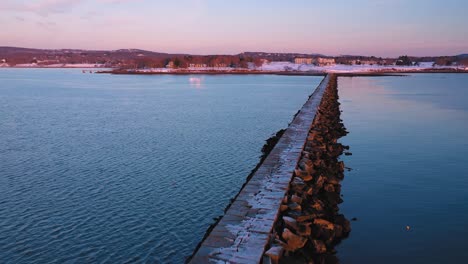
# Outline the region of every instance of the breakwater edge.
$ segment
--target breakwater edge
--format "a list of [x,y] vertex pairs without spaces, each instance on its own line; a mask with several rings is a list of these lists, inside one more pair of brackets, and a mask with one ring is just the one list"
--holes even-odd
[[[211,228],[192,256],[187,262],[192,263],[208,263],[212,261],[231,263],[276,263],[281,259],[294,258],[298,260],[326,259],[333,255],[333,245],[350,232],[349,222],[343,216],[338,214],[338,204],[342,201],[339,194],[340,188],[339,182],[343,177],[344,164],[338,161],[338,157],[347,148],[336,142],[338,138],[347,134],[339,118],[339,106],[337,100],[336,75],[327,75],[295,117],[293,121],[283,134],[276,145],[253,174],[227,209],[225,215]],[[334,230],[326,233],[326,228]],[[329,222],[333,227],[329,228]]]
[[324,95],[306,142],[297,167],[287,193],[280,208],[280,216],[271,235],[273,241],[267,250],[266,256],[272,264],[282,261],[286,263],[338,263],[334,247],[343,239],[347,237],[351,230],[350,223],[343,214],[340,214],[338,205],[343,202],[341,195],[341,182],[344,177],[344,163],[338,159],[349,147],[338,143],[338,139],[345,136],[347,132],[340,118],[340,112],[338,99],[337,76],[332,76]]

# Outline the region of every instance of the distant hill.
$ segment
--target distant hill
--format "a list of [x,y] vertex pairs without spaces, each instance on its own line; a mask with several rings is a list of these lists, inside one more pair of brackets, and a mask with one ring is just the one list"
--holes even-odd
[[13,54],[68,54],[73,53],[78,54],[107,54],[111,53],[116,54],[128,54],[131,58],[135,54],[141,54],[153,56],[168,55],[168,53],[162,53],[156,52],[137,49],[130,49],[108,50],[95,50],[73,49],[38,49],[15,47],[0,47],[0,56],[4,55]]
[[296,53],[285,53],[265,52],[244,52],[238,55],[243,56],[254,58],[257,58],[266,59],[270,61],[290,61],[297,57],[303,57],[307,58],[316,57],[327,57],[327,56],[320,54],[312,53],[314,54]]
[[[187,67],[190,65],[210,65],[214,67],[247,67],[249,62],[257,65],[261,65],[264,59],[271,61],[288,61],[293,62],[295,58],[300,57],[308,58],[323,57],[335,58],[336,62],[342,64],[349,64],[356,60],[365,61],[373,61],[376,63],[382,62],[386,64],[393,64],[396,59],[388,58],[383,59],[372,56],[342,55],[333,57],[315,53],[287,53],[265,52],[245,52],[233,55],[206,55],[174,54],[135,49],[99,50],[69,49],[39,49],[16,47],[0,46],[0,64],[9,66],[22,65],[39,66],[73,64],[99,64],[100,66],[122,68],[151,68],[166,67],[170,62],[174,63],[175,67]],[[464,61],[468,60],[468,54],[461,54],[457,56],[427,57],[409,57],[411,61],[420,62],[432,62],[440,60],[450,60],[451,62]]]
[[5,59],[10,65],[36,63],[41,65],[56,64],[99,64],[118,65],[144,58],[146,59],[161,60],[174,56],[184,56],[182,55],[172,54],[149,51],[137,49],[102,50],[65,49],[36,49],[16,47],[0,47],[0,60]]

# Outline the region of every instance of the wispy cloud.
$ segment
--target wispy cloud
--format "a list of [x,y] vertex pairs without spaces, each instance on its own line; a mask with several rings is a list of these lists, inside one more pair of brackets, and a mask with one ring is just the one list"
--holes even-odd
[[66,12],[70,10],[77,5],[85,1],[86,0],[42,0],[23,2],[18,3],[17,1],[7,0],[2,0],[0,3],[0,11],[32,12],[41,15],[47,15],[53,13],[62,13]]
[[105,5],[118,4],[137,2],[143,1],[141,0],[30,0],[26,1],[6,0],[0,0],[0,11],[11,12],[26,12],[35,13],[44,16],[51,14],[58,13],[65,13],[71,11],[78,6],[87,2],[91,4],[100,3]]

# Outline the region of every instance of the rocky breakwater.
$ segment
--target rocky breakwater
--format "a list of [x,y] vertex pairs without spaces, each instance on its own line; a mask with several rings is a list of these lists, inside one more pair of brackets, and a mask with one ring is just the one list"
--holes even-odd
[[342,203],[340,182],[344,177],[344,163],[338,159],[348,147],[338,143],[338,139],[346,135],[346,130],[340,119],[337,84],[337,76],[331,76],[310,131],[287,193],[282,202],[279,215],[272,234],[272,242],[267,249],[264,256],[264,263],[338,263],[334,247],[350,233],[350,222],[339,211],[338,205]]

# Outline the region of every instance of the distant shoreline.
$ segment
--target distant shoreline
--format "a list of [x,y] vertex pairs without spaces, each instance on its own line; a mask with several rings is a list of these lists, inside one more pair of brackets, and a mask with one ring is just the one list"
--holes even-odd
[[127,70],[108,67],[80,65],[72,66],[65,65],[63,66],[16,66],[0,67],[0,69],[78,69],[76,70],[85,69],[88,71],[95,70],[93,73],[102,74],[125,75],[273,75],[296,76],[324,76],[329,73],[334,73],[340,76],[356,77],[363,76],[386,76],[390,75],[395,76],[404,76],[405,74],[426,73],[468,73],[468,68],[420,68],[416,69],[406,68],[376,68],[374,69],[370,68],[361,70],[358,68],[353,68],[349,70],[330,70],[326,68],[322,68],[319,70],[304,71],[296,70],[272,70],[250,69],[231,69],[227,70],[223,69],[215,70],[173,69],[135,69]]
[[243,70],[233,71],[196,71],[184,70],[161,72],[135,71],[120,70],[104,71],[98,71],[95,73],[102,74],[129,75],[274,75],[297,76],[324,76],[330,73],[334,73],[340,76],[356,77],[363,76],[405,76],[405,74],[424,73],[468,73],[468,70],[452,69],[426,69],[424,70],[416,70],[400,71],[396,70],[376,71],[365,71],[343,72],[312,71],[308,72],[300,71],[271,71],[249,70],[241,71]]

